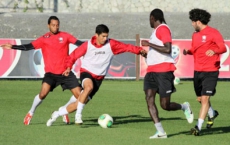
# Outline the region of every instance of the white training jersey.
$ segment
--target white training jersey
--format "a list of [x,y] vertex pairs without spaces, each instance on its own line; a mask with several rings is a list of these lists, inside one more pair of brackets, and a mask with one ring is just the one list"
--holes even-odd
[[92,46],[91,40],[88,40],[88,46],[86,54],[83,56],[82,61],[81,68],[83,68],[96,75],[101,76],[105,76],[108,70],[112,59],[114,55],[111,48],[109,41],[104,45],[102,47],[98,48],[93,45]]
[[[149,47],[149,50],[147,56],[147,60],[146,58],[147,65],[154,65],[163,63],[167,62],[170,63],[174,63],[174,61],[170,54],[162,53],[157,51],[151,47]],[[166,24],[162,24],[158,26],[153,32],[150,38],[149,42],[156,45],[160,46],[164,46],[163,42],[156,37],[156,33],[158,28],[162,26],[166,26],[170,29]]]

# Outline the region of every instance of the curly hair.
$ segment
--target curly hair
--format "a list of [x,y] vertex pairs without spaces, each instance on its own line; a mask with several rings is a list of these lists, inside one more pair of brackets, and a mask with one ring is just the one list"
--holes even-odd
[[210,20],[211,16],[211,14],[205,10],[196,8],[194,9],[193,9],[189,12],[189,16],[190,20],[196,22],[196,21],[200,21],[202,24],[207,25]]

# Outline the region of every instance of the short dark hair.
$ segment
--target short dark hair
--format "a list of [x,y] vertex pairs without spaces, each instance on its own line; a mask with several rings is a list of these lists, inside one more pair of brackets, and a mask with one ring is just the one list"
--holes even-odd
[[50,16],[48,20],[48,24],[52,23],[51,22],[51,20],[56,20],[60,23],[59,19],[57,18],[59,17],[54,16]]
[[96,28],[96,34],[101,35],[99,34],[105,33],[109,33],[109,29],[106,25],[102,24],[99,24]]
[[157,9],[152,10],[150,14],[150,16],[153,16],[157,22],[158,19],[161,23],[165,23],[166,25],[166,20],[165,22],[163,11],[161,9],[155,8]]
[[194,9],[193,8],[190,12],[189,10],[189,16],[190,20],[196,22],[196,21],[200,21],[202,24],[207,25],[210,20],[211,16],[211,14],[205,10],[197,8]]

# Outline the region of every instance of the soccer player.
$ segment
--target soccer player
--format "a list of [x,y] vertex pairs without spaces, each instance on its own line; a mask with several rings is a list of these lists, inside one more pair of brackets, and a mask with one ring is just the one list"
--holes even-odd
[[142,46],[149,46],[149,50],[147,55],[147,59],[146,61],[148,66],[147,69],[147,73],[144,78],[144,90],[149,113],[155,125],[157,132],[152,136],[150,136],[150,139],[163,138],[167,138],[167,134],[164,130],[159,118],[158,111],[155,101],[156,94],[158,93],[160,97],[160,104],[163,109],[167,111],[183,110],[186,117],[189,123],[192,123],[194,116],[192,111],[188,102],[182,103],[184,104],[179,104],[174,102],[170,102],[171,94],[176,91],[174,85],[174,79],[175,77],[173,73],[175,69],[174,61],[171,55],[172,43],[171,33],[170,29],[166,24],[165,18],[162,10],[158,9],[153,9],[150,14],[150,26],[154,29],[151,36],[149,41],[143,40],[141,41]]
[[192,9],[189,13],[189,17],[195,30],[192,37],[192,45],[190,50],[184,49],[184,55],[188,54],[193,55],[194,59],[194,77],[193,81],[194,85],[194,89],[197,96],[197,99],[201,104],[198,121],[196,126],[191,129],[191,133],[196,136],[200,135],[201,128],[205,118],[208,112],[208,122],[206,128],[211,128],[212,124],[213,126],[214,119],[218,116],[218,112],[211,107],[210,97],[214,95],[216,91],[216,87],[219,73],[220,63],[220,54],[226,52],[226,49],[223,38],[219,31],[207,25],[210,20],[211,14],[205,10],[195,8],[197,9]]
[[[35,96],[33,103],[31,108],[27,114],[24,119],[24,124],[29,125],[37,107],[41,104],[48,94],[48,93],[53,91],[53,89],[60,85],[62,86],[63,90],[70,89],[73,95],[67,105],[72,102],[75,102],[79,95],[81,90],[78,80],[72,71],[68,76],[63,76],[62,74],[66,69],[65,64],[65,60],[69,53],[69,44],[71,43],[79,46],[83,43],[70,34],[66,32],[59,31],[59,23],[60,25],[59,19],[55,16],[50,16],[48,20],[48,27],[50,31],[45,34],[37,39],[28,44],[22,45],[18,45],[4,44],[0,46],[6,49],[14,49],[27,51],[28,50],[37,49],[41,49],[44,60],[45,68],[45,74],[43,79],[40,93]],[[67,123],[69,122],[68,116],[63,116],[63,120]]]
[[96,34],[89,41],[85,42],[79,47],[72,52],[66,61],[67,69],[63,74],[67,76],[69,73],[72,66],[76,60],[83,56],[80,71],[80,77],[81,83],[83,90],[79,97],[79,98],[76,102],[71,104],[66,107],[62,107],[63,109],[54,112],[51,117],[47,122],[47,126],[51,126],[54,121],[60,116],[70,113],[76,110],[75,121],[76,124],[83,124],[82,117],[82,111],[86,103],[93,98],[93,97],[99,89],[104,78],[109,68],[113,56],[122,53],[126,52],[130,52],[136,54],[141,54],[146,57],[146,51],[140,47],[134,46],[130,44],[125,44],[116,40],[108,38],[109,33],[109,29],[105,24],[101,24],[96,27]]

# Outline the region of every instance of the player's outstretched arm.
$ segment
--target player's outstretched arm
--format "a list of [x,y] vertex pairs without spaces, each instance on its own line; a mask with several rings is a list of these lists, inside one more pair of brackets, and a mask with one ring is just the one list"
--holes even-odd
[[2,44],[1,47],[5,49],[13,49],[26,51],[34,49],[33,45],[31,43],[22,45],[14,45],[7,43],[6,44]]
[[17,45],[12,45],[12,49],[20,50],[25,51],[26,51],[30,50],[35,49],[33,45],[30,43],[29,44]]
[[141,47],[132,45],[133,44],[126,44],[122,42],[118,41],[114,39],[109,39],[109,40],[111,47],[112,50],[115,55],[126,52],[128,52],[136,54],[142,54],[140,55],[144,56],[148,53]]
[[8,43],[0,45],[0,47],[2,47],[4,49],[12,49],[12,45]]

